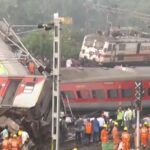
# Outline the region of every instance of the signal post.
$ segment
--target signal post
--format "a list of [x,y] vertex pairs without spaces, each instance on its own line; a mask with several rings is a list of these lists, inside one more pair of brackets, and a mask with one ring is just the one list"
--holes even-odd
[[[56,12],[53,16],[53,21],[52,23],[44,24],[40,24],[39,23],[38,28],[44,28],[45,30],[49,30],[53,29],[53,67],[52,74],[53,80],[52,87],[52,137],[51,146],[51,150],[59,150],[59,130],[60,112],[60,76],[61,58],[60,41],[60,28],[61,24],[65,24],[68,25],[72,24],[72,18],[68,17],[59,17],[59,14],[57,13]],[[42,70],[43,72],[43,69]]]
[[135,81],[135,94],[136,102],[135,100],[136,106],[136,112],[137,116],[136,127],[136,131],[137,135],[136,138],[136,146],[135,150],[140,150],[140,118],[141,104],[141,99],[143,95],[144,92],[142,86],[142,82],[140,81]]

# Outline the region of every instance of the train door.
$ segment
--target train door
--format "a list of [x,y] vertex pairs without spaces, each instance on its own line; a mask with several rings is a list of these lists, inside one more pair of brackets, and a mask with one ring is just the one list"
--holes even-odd
[[136,54],[139,54],[140,52],[141,43],[138,43],[137,46]]
[[8,81],[10,82],[6,90],[5,96],[4,97],[2,101],[2,105],[7,105],[5,106],[12,105],[13,104],[13,100],[16,93],[18,87],[21,81],[22,80],[12,80]]
[[111,53],[110,56],[110,62],[114,63],[115,62],[116,52],[116,44],[114,43],[110,44],[109,43],[108,51],[109,49]]
[[126,43],[119,43],[117,46],[117,51],[116,55],[117,57],[116,62],[120,63],[124,62],[125,57]]

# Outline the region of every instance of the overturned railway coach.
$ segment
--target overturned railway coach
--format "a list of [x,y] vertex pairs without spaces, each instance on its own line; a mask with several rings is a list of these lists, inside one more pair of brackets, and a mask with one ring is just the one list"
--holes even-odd
[[148,67],[125,68],[123,67],[117,67],[115,68],[89,68],[77,69],[71,68],[62,70],[61,83],[61,97],[64,101],[66,107],[68,107],[72,108],[72,110],[80,111],[91,110],[91,111],[98,110],[114,110],[120,105],[125,107],[130,106],[135,106],[135,82],[137,81],[141,81],[144,92],[142,99],[142,106],[144,109],[150,107],[150,68]]
[[4,126],[8,125],[10,130],[13,132],[18,130],[20,127],[26,130],[30,133],[30,136],[35,143],[39,138],[49,138],[45,136],[47,135],[51,135],[45,134],[51,131],[51,84],[50,79],[48,79],[42,76],[31,76],[27,75],[25,76],[0,76],[0,127],[4,127]]

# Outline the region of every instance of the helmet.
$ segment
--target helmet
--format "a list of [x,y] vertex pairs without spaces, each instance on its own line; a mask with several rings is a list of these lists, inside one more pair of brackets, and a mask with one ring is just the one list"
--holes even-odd
[[118,126],[118,122],[114,122],[114,125]]
[[149,124],[147,122],[143,122],[145,123],[143,124],[147,126]]
[[127,131],[129,129],[126,127],[124,127],[124,130]]
[[22,130],[19,130],[18,132],[18,136],[22,136]]
[[18,136],[15,134],[12,136],[15,138]]
[[106,128],[107,128],[107,124],[104,124],[103,127]]

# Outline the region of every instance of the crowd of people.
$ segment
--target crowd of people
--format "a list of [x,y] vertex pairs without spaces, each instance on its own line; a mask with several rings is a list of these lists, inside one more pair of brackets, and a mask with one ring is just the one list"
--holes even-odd
[[1,149],[4,150],[28,150],[29,136],[29,134],[25,131],[20,129],[20,130],[17,131],[19,132],[10,133],[7,126],[5,127],[4,127],[0,134],[1,140]]
[[[106,116],[105,113],[102,113],[96,117],[92,117],[92,118],[78,116],[74,122],[73,129],[74,127],[76,145],[79,146],[86,145],[84,144],[88,145],[92,143],[100,143],[102,150],[105,150],[105,146],[106,148],[109,144],[112,148],[112,150],[125,150],[136,149],[138,145],[137,144],[137,138],[136,117],[136,109],[134,108],[128,108],[122,109],[120,106],[117,110],[116,114],[115,119],[110,119],[110,117]],[[144,150],[146,150],[150,149],[150,122],[142,121],[141,119],[140,130],[140,150],[146,149]],[[65,133],[67,133],[67,126],[65,125],[66,131],[65,129]]]

